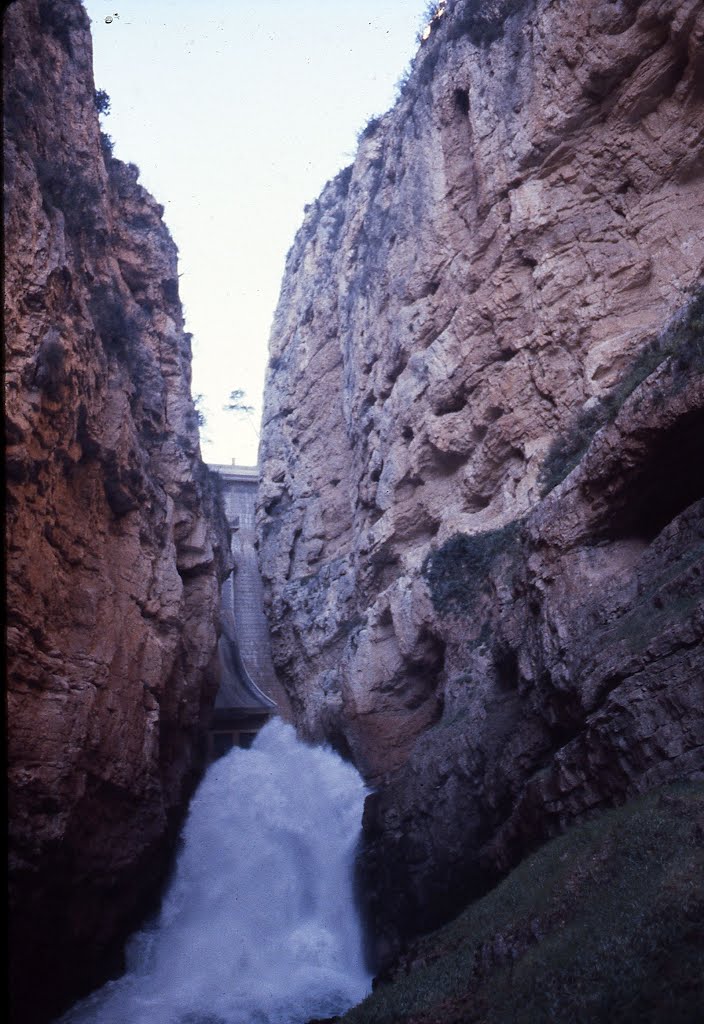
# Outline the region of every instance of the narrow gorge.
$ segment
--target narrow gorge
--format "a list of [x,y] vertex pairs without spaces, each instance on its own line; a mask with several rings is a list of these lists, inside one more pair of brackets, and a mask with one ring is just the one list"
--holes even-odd
[[[114,1024],[304,1024],[313,1016],[359,1024],[510,1024],[704,1020],[704,6],[700,0],[456,0],[429,5],[428,24],[392,109],[366,123],[355,157],[308,207],[288,256],[271,335],[256,500],[256,543],[271,641],[270,658],[251,533],[232,538],[238,517],[221,481],[241,487],[248,517],[255,501],[252,473],[203,464],[191,387],[191,344],[179,298],[177,248],[135,166],[116,160],[99,124],[89,20],[80,0],[13,0],[4,17],[4,116],[7,716],[10,841],[10,980],[13,1024],[48,1024],[125,968],[124,942],[137,928],[127,974],[64,1018]],[[303,741],[333,749],[303,751],[280,721],[209,769],[185,826],[188,804],[205,770],[225,647],[238,670],[241,649]],[[376,991],[357,1008],[335,1017],[369,989],[349,885],[356,848],[355,884]],[[182,827],[185,846],[161,914],[163,938],[149,924],[173,865]],[[184,871],[193,882],[193,903],[184,904]]]

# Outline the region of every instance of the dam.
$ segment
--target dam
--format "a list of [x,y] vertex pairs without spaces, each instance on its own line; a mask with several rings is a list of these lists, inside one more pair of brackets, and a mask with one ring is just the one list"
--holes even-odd
[[130,938],[125,950],[126,972],[73,1005],[55,1024],[264,1024],[306,1024],[312,1019],[332,1019],[365,997],[371,988],[354,888],[354,864],[366,791],[361,775],[333,751],[301,742],[289,722],[288,700],[274,674],[255,543],[254,517],[258,478],[257,467],[213,466],[229,525],[234,569],[220,590],[222,630],[219,642],[219,686],[209,732],[209,767],[191,803],[172,880],[159,913]]
[[286,699],[276,678],[271,656],[269,629],[263,606],[263,593],[255,543],[255,509],[259,474],[257,466],[210,465],[209,470],[217,479],[230,531],[230,546],[235,568],[222,587],[221,598],[222,633],[218,646],[219,686],[208,734],[208,760],[213,761],[234,746],[249,748],[258,731],[273,714],[285,711]]

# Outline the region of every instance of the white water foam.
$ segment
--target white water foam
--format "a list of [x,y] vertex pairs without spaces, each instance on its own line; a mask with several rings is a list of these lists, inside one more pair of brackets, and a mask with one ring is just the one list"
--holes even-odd
[[353,863],[366,789],[357,771],[328,749],[303,745],[291,727],[275,719],[263,728],[249,750],[236,749],[211,765],[192,802],[173,879],[155,926],[135,934],[127,948],[128,973],[82,1001],[61,1018],[60,1024],[303,1024],[311,1018],[335,1015],[361,1000],[370,991],[370,978],[364,966],[361,929],[353,898]]

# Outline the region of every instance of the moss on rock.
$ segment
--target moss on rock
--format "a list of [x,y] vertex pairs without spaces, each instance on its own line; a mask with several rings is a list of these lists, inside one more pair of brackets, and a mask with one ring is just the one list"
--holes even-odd
[[471,905],[450,924],[418,941],[387,983],[341,1019],[347,1024],[562,1024],[573,1021],[616,1024],[685,1024],[704,1019],[704,783],[684,783],[666,788],[599,815],[551,841],[527,859],[490,893]]

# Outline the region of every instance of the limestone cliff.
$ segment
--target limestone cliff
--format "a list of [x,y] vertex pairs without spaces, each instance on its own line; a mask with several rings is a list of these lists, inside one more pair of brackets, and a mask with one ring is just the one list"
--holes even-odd
[[16,1020],[42,1021],[99,980],[154,894],[187,797],[199,772],[202,723],[213,694],[218,589],[229,559],[226,527],[199,451],[197,417],[190,395],[190,347],[178,294],[177,251],[161,218],[164,211],[138,183],[138,169],[113,159],[98,126],[88,18],[78,0],[17,0],[5,14],[5,244],[8,722],[11,835],[12,983]]
[[647,787],[704,771],[703,648],[704,304],[701,287],[704,252],[704,12],[700,0],[493,0],[455,0],[439,10],[394,109],[365,129],[354,164],[332,180],[308,211],[289,255],[272,337],[261,453],[260,556],[267,582],[276,664],[304,731],[346,749],[378,789],[367,806],[364,870],[383,955],[395,950],[400,937],[429,927],[572,818]]

